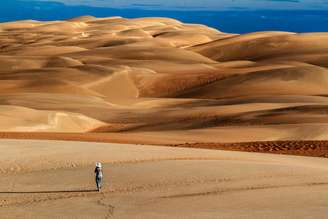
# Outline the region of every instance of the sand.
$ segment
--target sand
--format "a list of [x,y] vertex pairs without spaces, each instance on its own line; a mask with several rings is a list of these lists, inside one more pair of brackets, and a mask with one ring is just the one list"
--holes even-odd
[[[244,34],[225,33],[199,24],[186,24],[170,18],[148,18],[128,19],[120,17],[102,18],[84,16],[63,21],[23,21],[0,23],[0,158],[0,218],[326,218],[328,178],[328,118],[328,33],[311,33],[301,34],[275,31]],[[99,193],[94,191],[93,168],[96,161],[104,162],[105,180],[104,189]]]
[[[296,218],[326,218],[328,178],[327,159],[239,152],[232,152],[213,150],[178,148],[118,144],[28,140],[1,140],[0,170],[0,214],[2,218]],[[93,170],[95,160],[104,162],[104,189],[99,193],[94,191]]]
[[[129,143],[139,143],[133,137],[143,138],[151,144],[225,143],[269,141],[322,141],[327,140],[328,73],[327,69],[328,33],[311,33],[301,34],[273,31],[242,34],[225,33],[203,25],[187,24],[168,18],[148,18],[128,19],[120,17],[102,18],[85,16],[62,21],[19,21],[0,24],[0,110],[15,112],[15,118],[9,113],[5,112],[1,119],[0,132],[39,133],[75,133],[111,135],[124,134],[133,140]],[[55,115],[64,115],[65,119],[60,119],[59,123],[54,122]]]

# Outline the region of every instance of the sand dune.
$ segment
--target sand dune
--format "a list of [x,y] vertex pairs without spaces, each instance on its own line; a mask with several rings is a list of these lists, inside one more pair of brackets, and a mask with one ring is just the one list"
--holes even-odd
[[9,106],[1,105],[0,110],[1,113],[0,117],[2,122],[0,126],[0,130],[4,132],[17,132],[21,131],[34,132],[68,132],[72,133],[77,132],[87,132],[96,128],[105,125],[101,122],[96,120],[77,113],[62,112],[46,111],[42,111],[30,109],[23,107],[13,106]]
[[[326,218],[328,135],[328,33],[259,32],[241,35],[222,32],[202,25],[188,24],[169,18],[148,18],[128,19],[120,17],[102,18],[84,16],[63,21],[42,22],[30,20],[0,23],[0,139],[0,218],[236,218]],[[93,167],[96,161],[104,162],[105,185],[102,193],[94,192]],[[289,155],[315,156],[320,158],[293,156]],[[262,154],[267,152],[286,155],[274,155]],[[245,151],[254,153],[231,152]]]
[[[22,116],[16,117],[17,127],[11,126],[11,131],[31,131],[33,126],[48,126],[48,121],[32,117],[26,122],[24,115],[33,110],[43,116],[55,112],[83,116],[88,120],[85,128],[79,129],[81,133],[90,132],[104,135],[118,133],[129,135],[145,136],[156,139],[161,143],[221,142],[240,142],[280,140],[327,140],[326,130],[327,92],[328,75],[327,68],[328,46],[327,33],[312,33],[300,34],[285,32],[260,32],[241,35],[221,32],[203,25],[187,24],[168,18],[148,18],[128,19],[120,17],[102,18],[85,16],[62,21],[19,21],[0,24],[0,82],[1,88],[0,107],[18,109]],[[66,127],[75,127],[73,120],[65,120]],[[6,116],[1,119],[4,124],[10,124],[10,117]],[[51,131],[68,132],[69,128],[60,130],[56,128]],[[38,133],[43,130],[35,129]]]
[[314,53],[327,52],[328,46],[327,42],[328,34],[326,33],[317,33],[299,34],[268,32],[270,33],[254,33],[223,40],[211,42],[204,45],[196,46],[193,50],[213,59],[218,61],[245,60],[261,60],[284,55],[290,55],[302,53]]

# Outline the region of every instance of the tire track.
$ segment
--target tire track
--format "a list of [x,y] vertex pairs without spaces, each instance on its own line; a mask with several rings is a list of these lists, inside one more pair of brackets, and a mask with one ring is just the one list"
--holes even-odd
[[[160,190],[160,189],[172,186],[173,187],[182,187],[197,185],[210,184],[245,181],[250,180],[254,180],[255,176],[250,176],[248,177],[242,177],[238,178],[230,177],[219,178],[205,179],[196,178],[188,180],[180,181],[172,181],[160,182],[149,184],[136,185],[132,186],[124,187],[119,187],[114,189],[108,190],[104,190],[100,193],[95,191],[90,193],[82,192],[72,192],[62,193],[38,194],[36,193],[32,195],[21,194],[16,194],[15,198],[10,200],[8,196],[0,201],[0,208],[3,207],[15,206],[24,205],[30,205],[50,201],[62,200],[66,199],[86,197],[91,198],[100,195],[101,196],[97,203],[107,208],[108,208],[108,217],[112,215],[115,207],[107,204],[103,201],[106,199],[106,194],[125,194],[148,191],[155,190]],[[256,180],[263,179],[280,178],[301,177],[306,177],[306,175],[278,174],[276,175],[268,175],[256,176]]]
[[159,198],[169,198],[169,199],[173,198],[177,198],[194,197],[201,196],[216,195],[234,192],[240,192],[258,190],[274,189],[285,188],[299,187],[316,186],[328,186],[328,182],[314,182],[310,183],[304,183],[288,185],[263,185],[255,186],[239,187],[235,188],[221,189],[204,192],[195,193],[177,194],[179,195],[163,196]]

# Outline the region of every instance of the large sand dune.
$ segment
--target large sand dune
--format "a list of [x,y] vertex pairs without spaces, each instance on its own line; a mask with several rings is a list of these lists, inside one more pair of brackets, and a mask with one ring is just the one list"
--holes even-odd
[[[105,133],[112,136],[116,133],[132,134],[148,138],[161,139],[160,143],[199,143],[240,142],[280,140],[327,140],[328,80],[328,33],[312,33],[300,34],[285,32],[260,32],[241,35],[222,32],[202,25],[183,23],[173,19],[163,18],[149,18],[127,19],[119,17],[99,18],[85,16],[64,21],[55,21],[43,22],[27,20],[0,24],[0,108],[11,112],[1,116],[1,131],[22,132]],[[53,115],[67,115],[68,119],[61,120],[60,125],[53,122]]]
[[[226,33],[201,25],[183,23],[169,18],[149,18],[127,19],[119,17],[103,18],[85,16],[63,21],[40,22],[28,20],[0,24],[0,139],[0,211],[0,218],[327,218],[328,160],[324,158],[233,152],[207,149],[218,149],[328,157],[328,33],[313,33],[301,34],[282,32],[261,32],[242,35]],[[101,193],[94,192],[93,169],[96,161],[104,162],[105,186]]]
[[[326,218],[328,190],[328,160],[324,158],[312,158],[277,155],[266,155],[254,153],[214,151],[210,150],[112,144],[51,141],[35,141],[1,140],[0,145],[1,150],[0,161],[0,218],[161,218]],[[93,170],[95,160],[104,162],[104,189],[99,193],[94,191]]]

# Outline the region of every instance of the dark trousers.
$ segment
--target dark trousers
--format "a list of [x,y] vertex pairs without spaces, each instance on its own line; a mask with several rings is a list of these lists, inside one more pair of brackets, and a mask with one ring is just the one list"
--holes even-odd
[[102,185],[102,177],[100,177],[96,176],[95,180],[96,182],[97,189],[100,190]]

